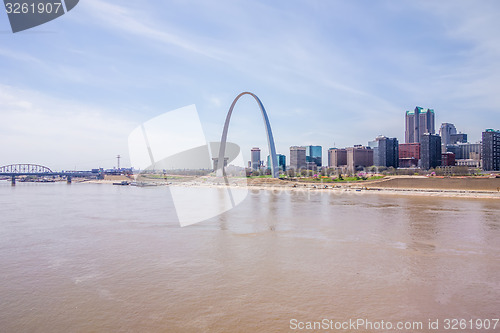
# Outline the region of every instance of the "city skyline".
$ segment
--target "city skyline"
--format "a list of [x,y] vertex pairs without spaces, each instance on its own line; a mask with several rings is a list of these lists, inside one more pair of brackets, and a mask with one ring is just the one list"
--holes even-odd
[[[319,158],[315,165],[319,166],[325,165],[321,155],[325,155],[327,167],[331,165],[330,161],[332,160],[331,150],[334,149],[347,152],[346,149],[356,147],[369,147],[374,151],[373,162],[373,166],[400,167],[399,163],[404,159],[412,159],[415,154],[419,156],[415,162],[403,161],[402,167],[417,166],[416,162],[420,160],[420,142],[414,142],[414,140],[420,141],[424,135],[430,134],[440,138],[441,153],[453,153],[453,162],[455,162],[455,158],[459,160],[471,159],[470,152],[477,153],[476,159],[479,161],[481,141],[477,142],[468,142],[468,134],[457,130],[453,123],[443,122],[439,127],[438,134],[436,134],[435,113],[434,109],[424,109],[418,106],[412,111],[405,111],[405,142],[409,137],[412,142],[398,143],[399,138],[390,138],[383,135],[379,135],[372,141],[367,140],[368,145],[362,144],[353,144],[349,146],[341,147],[324,147],[317,145],[296,145],[290,146],[290,167],[298,169],[308,166],[306,165],[311,159],[311,152],[314,147],[319,153]],[[425,128],[417,133],[414,129],[415,124],[413,118],[408,121],[409,117],[420,112],[424,113],[420,115],[421,119],[425,121]],[[304,148],[304,161],[293,167],[292,164],[296,164],[297,158],[295,154],[297,148]],[[424,158],[426,165],[432,165],[429,161],[429,148],[424,151]],[[441,156],[434,157],[433,168],[439,165]],[[400,157],[398,153],[398,147],[403,147],[404,152]],[[484,131],[490,131],[497,132],[497,130],[485,128],[481,133],[484,138]],[[381,160],[380,162],[378,152],[381,144],[383,151],[380,156]],[[334,160],[336,161],[338,152],[335,152]],[[415,143],[419,145],[419,148],[412,147]],[[431,119],[427,116],[431,114]],[[259,148],[252,148],[252,150]],[[332,163],[335,165],[339,163]]]
[[[381,134],[404,141],[401,112],[419,104],[437,110],[436,123],[453,122],[457,128],[468,132],[470,143],[479,141],[483,130],[490,124],[500,124],[500,99],[495,88],[500,82],[500,70],[497,65],[500,41],[498,16],[500,4],[490,1],[475,3],[464,1],[420,2],[305,2],[287,3],[247,2],[189,3],[169,2],[160,4],[114,1],[87,0],[59,19],[24,32],[12,34],[5,11],[0,11],[0,54],[2,74],[0,81],[0,140],[11,143],[0,148],[0,164],[36,162],[57,169],[86,169],[99,166],[107,168],[116,165],[115,156],[121,154],[123,166],[128,166],[127,135],[138,125],[167,111],[196,103],[207,141],[219,141],[224,117],[234,97],[241,91],[253,91],[266,106],[277,142],[276,153],[287,154],[289,147],[295,144],[345,147],[362,143]],[[238,144],[245,153],[253,146],[266,147],[264,131],[253,101],[246,97],[238,104],[228,140]]]

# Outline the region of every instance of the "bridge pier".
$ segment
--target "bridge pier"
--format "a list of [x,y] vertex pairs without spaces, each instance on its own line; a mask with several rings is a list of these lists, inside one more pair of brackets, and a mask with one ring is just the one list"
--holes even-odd
[[13,175],[11,179],[11,185],[14,186],[16,185],[16,179],[14,175]]
[[72,178],[69,174],[67,177],[67,184],[71,184],[72,182]]

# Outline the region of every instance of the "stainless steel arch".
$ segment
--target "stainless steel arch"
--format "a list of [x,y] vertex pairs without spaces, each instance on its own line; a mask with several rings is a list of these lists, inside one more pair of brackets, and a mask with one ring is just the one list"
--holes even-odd
[[[226,118],[222,135],[220,148],[219,150],[218,161],[224,161],[225,149],[226,147],[227,135],[230,119],[235,105],[238,100],[244,95],[251,95],[257,102],[260,108],[265,123],[270,157],[271,161],[271,169],[273,178],[279,178],[279,168],[276,153],[274,141],[271,128],[267,114],[263,105],[260,99],[254,94],[250,92],[242,92],[233,101],[229,110]],[[224,167],[224,163],[217,163],[217,175],[220,176],[225,175]]]

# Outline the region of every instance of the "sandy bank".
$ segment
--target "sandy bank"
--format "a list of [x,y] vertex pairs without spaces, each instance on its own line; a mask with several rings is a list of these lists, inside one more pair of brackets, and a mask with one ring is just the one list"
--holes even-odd
[[[251,189],[260,190],[315,191],[328,191],[336,193],[341,193],[345,192],[358,194],[367,193],[402,195],[432,196],[449,197],[480,198],[500,199],[500,178],[432,178],[417,176],[391,176],[381,179],[372,181],[346,182],[306,182],[264,178],[242,179],[232,179],[229,184],[233,188],[247,187]],[[217,178],[211,177],[188,177],[184,178],[172,178],[165,180],[153,180],[159,185],[196,187],[225,187],[224,182]],[[97,183],[110,184],[122,179],[89,180],[88,183]]]
[[401,189],[413,189],[444,190],[467,191],[475,191],[500,192],[500,178],[456,178],[416,177],[387,177],[382,181],[372,184],[374,187],[384,189],[384,188]]

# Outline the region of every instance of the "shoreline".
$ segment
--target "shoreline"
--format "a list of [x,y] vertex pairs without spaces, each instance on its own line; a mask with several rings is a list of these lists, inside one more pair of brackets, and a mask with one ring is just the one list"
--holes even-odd
[[[500,199],[500,193],[488,191],[450,190],[423,189],[379,188],[373,187],[367,188],[360,186],[350,186],[342,187],[328,186],[327,188],[318,186],[314,187],[315,184],[308,184],[305,186],[296,186],[298,187],[289,186],[255,185],[241,186],[229,184],[229,187],[234,189],[243,188],[250,190],[282,191],[297,192],[333,193],[338,194],[370,194],[393,195],[416,196],[437,197],[460,198],[489,199]],[[193,187],[226,188],[226,185],[191,183],[173,183],[168,186]]]
[[[348,182],[308,182],[267,178],[230,178],[229,188],[246,188],[250,190],[304,192],[346,194],[371,194],[417,196],[458,198],[500,199],[500,178],[466,178],[462,177],[452,178],[436,178],[417,176],[388,176],[380,179],[370,181]],[[192,187],[226,188],[222,181],[214,177],[170,177],[166,179],[148,181],[145,185]],[[133,179],[122,176],[114,176],[104,180],[86,179],[74,179],[72,183],[77,184],[87,183],[92,184],[103,184],[110,185],[124,181],[132,182]]]
[[[330,182],[320,182],[316,183],[266,178],[255,179],[231,178],[228,187],[233,188],[245,188],[252,190],[285,191],[300,192],[308,191],[333,193],[340,194],[345,193],[354,194],[375,193],[373,194],[417,196],[463,198],[500,199],[500,178],[433,178],[417,176],[389,176],[378,180],[368,181],[338,183]],[[212,177],[186,177],[185,181],[177,179],[167,179],[167,181],[151,181],[159,186],[203,187],[220,188],[227,188],[221,181]],[[89,180],[84,183],[111,184],[119,179],[109,179],[107,180]]]

